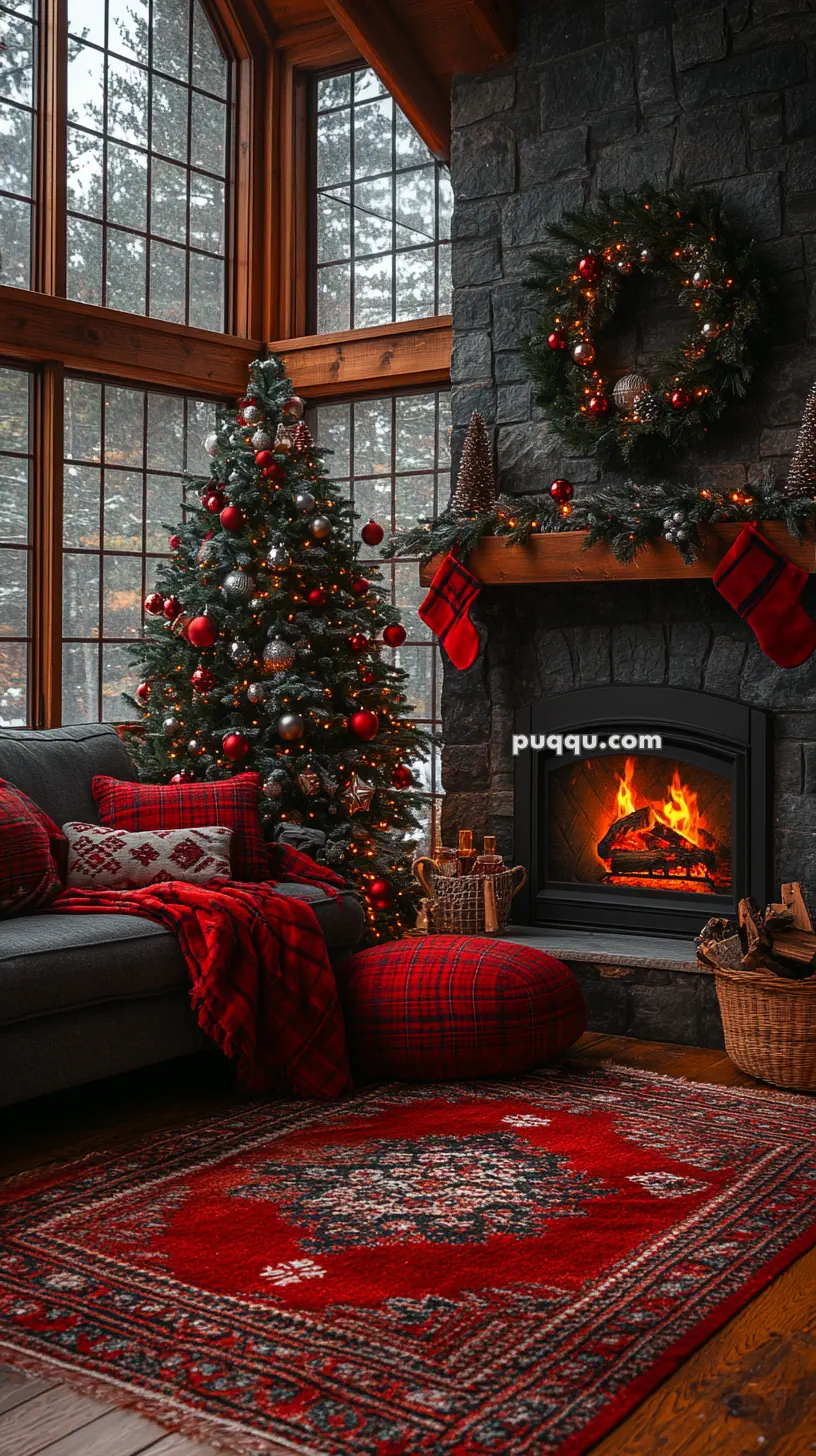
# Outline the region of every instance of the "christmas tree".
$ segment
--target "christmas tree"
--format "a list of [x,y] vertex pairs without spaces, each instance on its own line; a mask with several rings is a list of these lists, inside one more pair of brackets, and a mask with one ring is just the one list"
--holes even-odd
[[813,496],[816,491],[816,381],[812,386],[808,395],[795,451],[791,463],[786,488],[789,493]]
[[454,516],[461,518],[473,517],[494,510],[497,498],[497,491],[490,444],[483,420],[478,411],[473,411],[464,444],[457,484],[452,494],[449,509]]
[[[169,538],[171,558],[159,571],[156,590],[144,602],[149,623],[138,651],[142,678],[132,703],[144,719],[132,742],[141,776],[151,782],[220,779],[251,768],[263,776],[262,816],[271,826],[281,821],[322,831],[327,838],[315,856],[345,876],[365,896],[372,940],[398,934],[414,922],[415,899],[406,841],[417,838],[423,802],[410,764],[427,754],[427,736],[407,719],[406,673],[392,665],[390,648],[401,646],[407,635],[383,590],[357,568],[353,510],[329,479],[279,359],[254,362],[246,395],[204,443],[212,462],[210,481],[188,483],[182,523]],[[361,534],[369,547],[382,540],[382,527],[370,521]]]

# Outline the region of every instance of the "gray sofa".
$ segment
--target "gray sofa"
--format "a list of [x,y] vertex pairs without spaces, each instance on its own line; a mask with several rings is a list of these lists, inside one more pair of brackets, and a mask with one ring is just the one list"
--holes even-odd
[[[186,966],[174,934],[147,920],[116,914],[63,915],[52,911],[0,921],[0,1106],[199,1051],[206,1045],[190,1006]],[[90,781],[96,773],[130,781],[136,778],[135,768],[115,729],[102,724],[41,731],[0,729],[0,776],[15,784],[60,824],[73,820],[98,822]],[[309,901],[324,933],[332,962],[338,963],[358,943],[364,924],[363,910],[353,892],[332,898],[313,886],[282,885],[279,892]]]

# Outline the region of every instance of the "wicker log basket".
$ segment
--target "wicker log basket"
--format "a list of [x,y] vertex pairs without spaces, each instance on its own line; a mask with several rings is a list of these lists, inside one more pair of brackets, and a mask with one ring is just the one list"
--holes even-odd
[[712,967],[722,1018],[727,1056],[744,1072],[779,1087],[800,1090],[816,1090],[816,977],[800,980],[789,980],[770,973]]
[[526,881],[526,871],[522,865],[487,876],[475,875],[445,876],[436,860],[421,856],[413,865],[414,874],[428,897],[423,903],[424,933],[471,936],[501,933],[507,921],[512,900]]

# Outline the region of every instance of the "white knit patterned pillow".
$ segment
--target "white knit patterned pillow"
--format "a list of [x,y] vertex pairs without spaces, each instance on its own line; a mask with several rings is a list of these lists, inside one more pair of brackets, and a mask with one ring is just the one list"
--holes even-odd
[[231,829],[218,826],[183,829],[128,832],[88,823],[70,822],[62,826],[68,841],[67,887],[77,889],[132,889],[176,880],[205,885],[217,879],[229,879],[231,874],[230,857]]

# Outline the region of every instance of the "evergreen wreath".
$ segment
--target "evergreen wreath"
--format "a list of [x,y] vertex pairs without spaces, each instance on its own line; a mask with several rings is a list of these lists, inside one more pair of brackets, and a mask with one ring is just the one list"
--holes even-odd
[[[757,363],[757,346],[764,324],[766,286],[751,245],[739,239],[712,198],[679,188],[663,194],[648,188],[568,213],[548,231],[560,248],[532,255],[537,272],[526,285],[541,295],[544,303],[537,332],[527,343],[528,366],[548,421],[572,454],[591,455],[605,468],[653,469],[699,441],[735,397],[745,396]],[[627,277],[634,273],[665,281],[691,316],[691,328],[682,345],[664,356],[648,377],[633,372],[612,386],[595,365],[597,341],[625,301]]]

